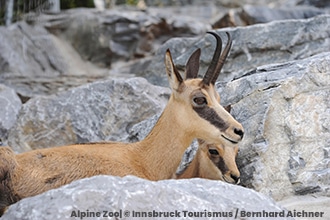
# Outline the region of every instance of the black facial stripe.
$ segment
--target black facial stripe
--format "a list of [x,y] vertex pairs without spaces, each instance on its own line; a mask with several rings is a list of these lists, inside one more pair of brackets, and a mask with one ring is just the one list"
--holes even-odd
[[225,123],[225,121],[219,117],[217,113],[211,108],[207,106],[205,107],[193,107],[193,109],[197,112],[199,116],[210,122],[210,123],[216,127],[221,131],[225,131],[228,127],[227,123]]
[[220,155],[219,160],[216,164],[215,162],[215,164],[220,170],[222,173],[223,174],[225,174],[228,170],[228,169],[222,157]]

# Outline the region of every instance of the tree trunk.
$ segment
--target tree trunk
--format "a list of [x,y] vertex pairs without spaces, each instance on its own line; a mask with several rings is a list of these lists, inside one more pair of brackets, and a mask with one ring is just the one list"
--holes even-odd
[[49,0],[50,6],[49,11],[53,13],[59,13],[60,11],[60,0]]
[[5,25],[8,26],[12,23],[13,16],[14,0],[6,0],[6,5],[5,20]]

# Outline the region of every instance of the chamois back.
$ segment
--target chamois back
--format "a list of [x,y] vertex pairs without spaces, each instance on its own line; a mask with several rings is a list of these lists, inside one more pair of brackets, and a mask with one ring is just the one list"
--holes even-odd
[[6,209],[6,206],[16,201],[17,200],[16,196],[12,192],[10,186],[11,180],[11,176],[14,172],[18,165],[14,153],[10,147],[0,147],[0,217]]

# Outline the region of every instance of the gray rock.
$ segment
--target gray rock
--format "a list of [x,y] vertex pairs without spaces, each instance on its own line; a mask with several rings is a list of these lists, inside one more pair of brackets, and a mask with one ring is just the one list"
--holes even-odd
[[326,11],[318,8],[303,6],[298,6],[290,8],[271,8],[263,6],[256,6],[246,5],[241,9],[243,9],[241,17],[245,19],[246,19],[247,23],[250,24],[265,23],[277,20],[296,19],[302,19],[311,18],[326,13]]
[[329,1],[327,0],[214,0],[215,3],[219,3],[216,5],[224,5],[233,7],[233,6],[237,7],[241,7],[248,4],[249,5],[259,5],[273,7],[294,7],[298,5],[313,6],[322,8],[323,7],[330,7]]
[[18,77],[21,80],[19,92],[25,95],[31,93],[29,90],[33,90],[33,88],[25,88],[29,85],[25,85],[24,78],[28,75],[30,80],[35,78],[35,81],[42,81],[47,74],[50,77],[58,77],[60,74],[65,72],[66,68],[65,64],[59,55],[57,50],[54,45],[50,43],[51,37],[44,28],[39,27],[33,28],[25,23],[21,22],[16,24],[15,24],[8,28],[1,26],[0,29],[0,35],[1,39],[0,44],[0,56],[2,61],[0,64],[0,80],[16,89],[15,82]]
[[[5,220],[52,219],[72,219],[75,215],[76,219],[80,219],[78,212],[87,212],[91,213],[95,212],[122,213],[117,218],[113,217],[109,219],[145,219],[141,216],[137,218],[141,212],[173,212],[178,214],[170,219],[196,219],[193,213],[199,214],[200,219],[212,219],[208,215],[219,214],[213,219],[234,219],[237,212],[237,219],[261,219],[257,217],[246,217],[243,212],[259,212],[263,213],[278,212],[283,212],[286,216],[288,211],[284,210],[271,199],[263,195],[252,190],[218,181],[213,181],[200,179],[182,180],[165,180],[154,182],[137,178],[138,177],[129,176],[122,178],[110,176],[97,176],[90,178],[76,181],[59,189],[51,190],[40,195],[22,200],[11,206],[1,219]],[[90,219],[108,219],[102,216],[100,217],[93,217]],[[169,219],[163,216],[156,219]],[[280,219],[292,219],[285,216]],[[135,212],[135,218],[133,212]]]
[[[10,54],[6,55],[2,50],[2,56],[7,56],[11,55],[15,58],[20,58],[23,60],[16,60],[17,64],[23,64],[23,66],[18,66],[23,73],[23,69],[24,70],[32,73],[37,72],[36,74],[40,72],[40,70],[52,70],[57,77],[61,73],[65,72],[66,66],[64,62],[61,58],[54,44],[50,43],[51,37],[45,29],[39,26],[33,27],[24,22],[20,22],[13,25],[8,28],[4,27],[1,27],[1,36],[3,40],[1,42],[1,49],[10,50],[16,54]],[[28,62],[33,62],[37,69],[30,69],[34,66],[27,66]],[[10,68],[10,66],[7,66],[7,72]],[[19,55],[20,52],[23,56]]]
[[49,33],[46,29],[41,26],[31,26],[24,22],[19,22],[7,27],[0,26],[0,79],[1,83],[6,85],[16,90],[16,92],[27,99],[36,95],[44,95],[51,94],[90,82],[100,78],[104,78],[105,73],[88,65],[88,63],[83,62],[77,53],[67,43],[63,42]]
[[179,14],[168,10],[165,12],[152,8],[145,11],[141,11],[117,8],[114,10],[106,10],[101,12],[93,9],[81,9],[68,10],[61,14],[57,15],[48,15],[37,18],[37,22],[40,23],[53,33],[71,44],[78,52],[84,60],[87,60],[99,66],[105,67],[109,67],[118,61],[125,61],[147,56],[151,55],[159,46],[172,37],[181,36],[192,36],[199,35],[206,32],[210,27],[209,23],[200,21],[196,18]]
[[[150,56],[159,46],[172,37],[181,36],[191,36],[200,35],[210,28],[209,23],[190,16],[172,14],[176,12],[167,13],[157,10],[140,11],[126,10],[109,10],[102,12],[92,9],[74,9],[57,14],[47,14],[35,15],[31,13],[26,16],[27,22],[19,22],[8,27],[0,27],[0,81],[4,84],[13,88],[21,95],[27,99],[36,95],[49,95],[97,80],[109,77],[109,68],[124,64],[129,60]],[[112,74],[111,77],[117,76],[119,74]],[[119,71],[122,77],[124,71]]]
[[216,29],[227,27],[245,26],[250,25],[261,23],[267,23],[273,21],[279,20],[296,19],[304,19],[314,17],[318,15],[325,14],[327,13],[327,10],[320,9],[314,7],[304,6],[286,7],[276,8],[264,6],[245,5],[241,8],[228,10],[228,12],[214,22],[212,26],[215,30]]
[[127,135],[127,131],[129,127],[161,111],[166,105],[170,90],[166,88],[150,85],[144,78],[133,78],[129,79],[117,79],[92,83],[55,95],[49,96],[42,96],[33,98],[24,104],[20,112],[15,126],[10,130],[8,140],[11,147],[17,152],[21,152],[33,149],[65,145],[76,143],[89,142],[93,142],[105,140],[118,140],[125,139]]
[[16,121],[17,117],[22,105],[20,98],[17,95],[14,90],[4,85],[0,84],[0,135],[0,146],[2,145],[6,145],[7,138],[9,129],[11,129],[14,125]]
[[159,113],[155,115],[132,126],[128,131],[129,135],[127,138],[127,141],[130,142],[135,142],[143,140],[150,132],[157,122],[159,118],[161,115],[161,113]]
[[[203,52],[201,66],[201,71],[205,71],[210,61],[214,46],[214,40],[210,36],[199,38],[185,38],[203,34],[210,29],[209,21],[214,13],[207,5],[210,16],[208,17],[202,14],[192,18],[188,16],[190,11],[183,11],[150,9],[146,12],[136,11],[108,10],[101,13],[91,9],[81,9],[71,10],[55,15],[44,15],[30,18],[29,23],[35,19],[34,25],[29,25],[23,21],[8,27],[0,27],[0,56],[3,61],[0,64],[0,79],[2,83],[13,88],[21,95],[28,98],[38,95],[48,95],[100,79],[109,77],[108,69],[111,65],[110,77],[127,74],[145,77],[153,84],[167,86],[163,64],[164,51],[168,48],[172,49],[178,66],[182,68],[194,48],[201,47]],[[233,49],[224,70],[223,81],[228,81],[264,64],[302,58],[324,51],[329,47],[329,16],[323,16],[308,20],[283,21],[244,28],[227,29],[218,32],[231,31],[234,41]],[[152,56],[155,50],[167,40],[176,36],[185,37],[173,39],[167,42]],[[95,63],[105,68],[95,67]]]
[[328,7],[330,7],[330,2],[326,0],[320,0],[316,1],[310,0],[294,0],[294,3],[295,1],[297,5],[309,5],[321,8]]
[[231,103],[235,103],[232,107],[232,114],[241,123],[247,132],[240,146],[241,150],[238,159],[242,182],[246,185],[271,196],[277,200],[293,194],[299,195],[318,192],[323,195],[329,196],[330,188],[329,189],[330,172],[329,168],[330,160],[329,148],[330,132],[330,53],[322,53],[312,57],[297,61],[280,64],[261,66],[252,74],[228,83],[226,87],[219,90],[225,105]]
[[[230,32],[233,40],[233,44],[232,49],[223,68],[222,73],[219,78],[220,81],[227,82],[240,77],[248,72],[252,71],[259,66],[267,64],[286,62],[301,59],[323,52],[329,51],[330,45],[330,15],[321,15],[310,19],[274,21],[270,23],[254,25],[246,27],[241,27],[221,29],[215,31],[223,37],[224,44],[227,40],[224,31]],[[151,83],[166,86],[166,79],[164,74],[159,74],[160,69],[163,69],[163,52],[168,48],[176,48],[172,53],[175,64],[182,70],[189,57],[196,48],[202,48],[200,73],[204,74],[211,60],[215,44],[215,39],[208,34],[201,38],[177,38],[169,41],[160,48],[156,56],[143,62],[140,61],[125,67],[125,71],[147,78]]]

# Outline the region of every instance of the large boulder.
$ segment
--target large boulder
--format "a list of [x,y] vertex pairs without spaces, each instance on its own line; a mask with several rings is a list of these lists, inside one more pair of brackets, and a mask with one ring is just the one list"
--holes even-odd
[[[1,81],[11,86],[16,89],[18,84],[20,84],[18,91],[23,95],[28,96],[36,90],[42,91],[42,88],[38,87],[34,87],[35,81],[43,81],[44,78],[57,77],[62,73],[64,73],[67,68],[63,59],[59,56],[58,49],[51,42],[51,37],[45,29],[41,27],[33,28],[24,22],[20,22],[13,25],[8,28],[0,26],[0,61],[0,77]],[[24,78],[28,76],[29,82],[27,83]]]
[[278,200],[290,195],[302,195],[310,193],[317,193],[329,196],[330,188],[329,184],[330,176],[329,164],[330,152],[329,144],[330,136],[330,52],[318,54],[312,57],[297,61],[258,67],[254,73],[230,82],[223,88],[219,89],[224,105],[235,103],[232,107],[232,113],[237,120],[241,122],[246,131],[239,155],[239,166],[244,184],[268,195]]
[[10,129],[8,138],[9,144],[15,151],[22,152],[34,149],[65,145],[86,142],[92,142],[106,140],[120,140],[126,138],[128,128],[133,125],[161,111],[165,106],[169,97],[170,89],[156,86],[149,84],[144,78],[131,78],[129,79],[116,79],[92,83],[50,96],[41,96],[33,98],[23,105],[15,125]]
[[165,180],[154,182],[137,178],[132,176],[127,176],[123,178],[110,176],[97,176],[95,177],[79,180],[55,190],[51,190],[40,195],[22,200],[11,206],[1,219],[4,220],[29,220],[36,219],[40,220],[53,219],[81,219],[85,218],[98,219],[107,219],[108,216],[112,219],[170,219],[204,219],[260,219],[260,217],[275,216],[275,212],[282,219],[294,219],[287,216],[294,213],[293,212],[282,208],[271,199],[263,195],[252,190],[218,181],[213,181],[200,179],[182,180]]

